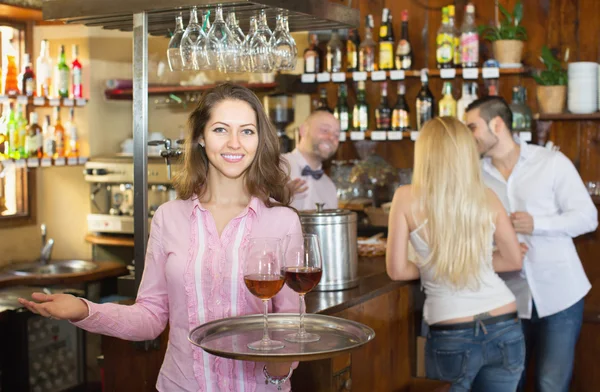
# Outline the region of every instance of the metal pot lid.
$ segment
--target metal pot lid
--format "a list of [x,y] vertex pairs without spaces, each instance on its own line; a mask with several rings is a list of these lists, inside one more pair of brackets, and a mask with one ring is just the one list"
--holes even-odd
[[315,217],[320,216],[324,217],[339,216],[349,216],[353,214],[353,212],[349,210],[343,209],[324,209],[324,203],[316,203],[316,210],[303,210],[298,212],[301,217]]

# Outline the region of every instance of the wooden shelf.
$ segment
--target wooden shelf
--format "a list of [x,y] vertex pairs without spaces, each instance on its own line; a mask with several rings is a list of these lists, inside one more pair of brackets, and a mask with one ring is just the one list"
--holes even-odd
[[[206,84],[208,85],[194,86],[166,85],[162,86],[148,86],[148,95],[162,95],[199,92],[215,87],[217,84]],[[131,100],[133,96],[133,89],[108,89],[104,91],[106,99],[113,100]],[[276,83],[236,83],[255,91],[264,91],[273,90],[279,85]]]
[[69,98],[58,98],[36,97],[31,97],[19,95],[13,96],[0,95],[0,104],[5,102],[12,101],[18,104],[23,104],[32,106],[37,107],[82,107],[88,104],[88,99],[80,98],[75,99]]
[[121,247],[134,247],[134,240],[133,236],[123,236],[109,235],[93,234],[89,234],[85,236],[85,240],[89,243],[97,245],[103,245]]
[[571,121],[594,120],[600,120],[600,112],[596,112],[587,114],[577,114],[565,112],[566,113],[552,114],[546,114],[538,113],[534,115],[534,120],[547,121]]
[[88,161],[88,157],[67,157],[63,158],[37,158],[15,159],[1,159],[0,161],[5,165],[14,165],[18,168],[22,168],[26,167],[31,168],[46,167],[50,167],[57,166],[55,167],[68,166],[79,166],[83,165]]

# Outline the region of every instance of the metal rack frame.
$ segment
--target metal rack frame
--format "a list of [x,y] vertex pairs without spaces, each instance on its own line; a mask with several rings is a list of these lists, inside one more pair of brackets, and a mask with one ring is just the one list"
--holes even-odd
[[174,25],[175,15],[194,6],[201,8],[213,8],[220,3],[226,10],[234,10],[245,27],[249,15],[261,9],[266,9],[268,18],[274,19],[278,12],[288,13],[290,31],[323,30],[353,27],[358,27],[360,20],[359,11],[327,0],[261,0],[257,1],[237,0],[170,0],[166,2],[162,0],[44,0],[42,11],[44,20],[62,20],[68,23],[88,25],[133,32],[133,102],[134,172],[134,241],[135,283],[136,292],[139,287],[143,273],[148,235],[147,176],[148,109],[148,34],[166,36]]

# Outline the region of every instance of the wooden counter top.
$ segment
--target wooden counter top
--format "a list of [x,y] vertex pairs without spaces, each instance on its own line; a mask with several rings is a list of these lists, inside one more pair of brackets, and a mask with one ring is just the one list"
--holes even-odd
[[387,275],[385,268],[385,257],[380,257],[366,258],[360,257],[358,263],[358,270],[359,282],[357,287],[351,289],[335,291],[314,291],[307,294],[305,298],[307,313],[334,314],[386,293],[401,286],[408,285],[417,284],[419,281],[399,282],[391,280]]
[[124,275],[128,273],[126,266],[123,263],[108,261],[97,262],[98,266],[95,270],[80,273],[76,273],[49,275],[39,275],[17,276],[12,274],[0,272],[0,288],[18,285],[37,285],[41,286],[61,284],[77,283],[94,281],[110,277],[114,277]]

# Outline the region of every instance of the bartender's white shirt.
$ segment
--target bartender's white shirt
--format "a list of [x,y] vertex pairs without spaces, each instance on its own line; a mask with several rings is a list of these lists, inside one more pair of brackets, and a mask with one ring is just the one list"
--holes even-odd
[[[300,193],[293,196],[291,205],[298,210],[316,210],[316,203],[324,203],[326,209],[338,209],[337,191],[335,185],[331,179],[325,173],[318,181],[311,176],[301,176],[302,169],[309,164],[308,163],[297,148],[291,152],[284,154],[283,158],[287,160],[290,166],[290,180],[300,178],[305,181],[308,188],[305,192]],[[322,168],[320,166],[317,170]]]
[[572,238],[595,230],[598,225],[598,212],[577,171],[572,163],[563,153],[518,141],[521,147],[519,159],[507,181],[491,163],[491,158],[482,158],[482,169],[484,181],[497,195],[509,214],[518,211],[528,212],[534,219],[534,229],[531,235],[518,234],[519,241],[527,244],[529,248],[523,263],[523,271],[500,274],[516,296],[519,316],[526,319],[531,318],[533,297],[539,317],[545,317],[559,312],[568,308],[584,297],[591,287],[575,248]]

